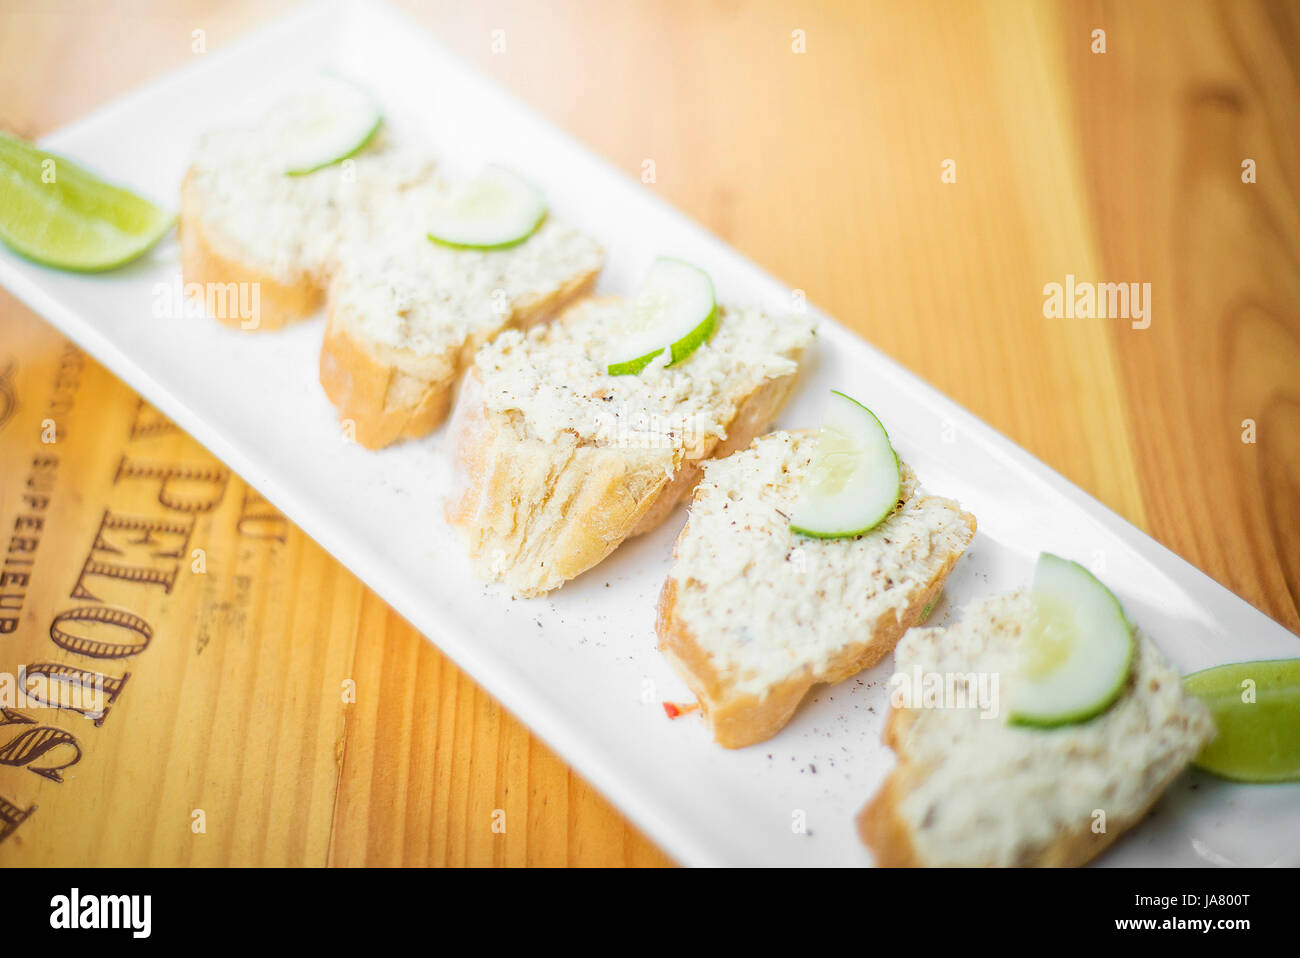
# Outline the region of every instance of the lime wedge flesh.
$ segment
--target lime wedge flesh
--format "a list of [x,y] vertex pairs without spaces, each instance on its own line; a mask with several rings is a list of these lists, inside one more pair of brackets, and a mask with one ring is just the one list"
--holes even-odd
[[515,173],[498,166],[488,166],[475,178],[450,195],[432,214],[428,235],[430,240],[441,245],[462,249],[493,250],[513,247],[525,241],[540,227],[547,213],[546,200],[539,189]]
[[1300,658],[1249,662],[1220,666],[1188,675],[1184,679],[1185,690],[1205,702],[1210,709],[1217,729],[1217,736],[1201,752],[1193,764],[1221,777],[1244,782],[1268,783],[1300,780]]
[[1044,552],[1039,558],[1031,595],[1032,609],[1028,630],[1022,641],[1021,656],[1009,717],[1014,724],[1051,727],[1088,721],[1108,709],[1120,695],[1129,675],[1135,646],[1133,631],[1118,600],[1097,578],[1077,563]]
[[791,520],[791,528],[797,533],[822,538],[834,538],[862,535],[879,525],[896,507],[901,491],[901,477],[897,457],[884,427],[871,411],[843,393],[832,391],[824,422],[819,432],[813,459],[801,483],[800,492]]
[[141,256],[171,228],[175,216],[125,189],[107,183],[69,160],[42,150],[22,140],[0,133],[0,239],[21,255],[42,264],[66,270],[92,272],[114,269]]
[[711,336],[716,327],[718,310],[712,282],[707,273],[690,264],[669,257],[661,257],[655,261],[631,303],[632,327],[629,336],[618,345],[622,355],[629,357],[610,363],[607,368],[608,375],[638,374],[666,349],[670,349],[670,367],[688,357]]

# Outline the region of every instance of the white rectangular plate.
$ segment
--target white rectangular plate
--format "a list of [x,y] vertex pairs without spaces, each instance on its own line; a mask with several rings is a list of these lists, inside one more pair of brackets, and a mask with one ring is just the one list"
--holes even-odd
[[[773,741],[735,752],[712,745],[699,718],[668,721],[659,702],[691,697],[655,650],[654,606],[684,509],[658,531],[624,546],[599,567],[545,599],[513,602],[472,579],[439,507],[448,479],[440,435],[375,454],[346,443],[317,381],[320,320],[275,333],[247,335],[205,319],[154,318],[155,287],[179,276],[178,249],[170,238],[147,258],[115,273],[84,277],[43,269],[0,249],[0,280],[220,457],[375,590],[562,755],[676,859],[689,864],[869,864],[851,820],[893,764],[879,737],[887,707],[889,661],[856,679],[817,692]],[[314,4],[62,130],[44,143],[172,208],[194,144],[201,132],[253,116],[290,84],[326,65],[357,79],[379,96],[398,138],[425,144],[456,172],[490,159],[507,162],[543,186],[557,214],[598,236],[610,253],[602,287],[627,292],[656,254],[668,250],[709,270],[724,300],[789,304],[789,290],[479,76],[413,25],[384,7],[349,3]],[[1185,672],[1233,660],[1300,655],[1297,638],[1131,526],[824,315],[816,358],[782,425],[815,426],[828,387],[845,388],[876,411],[929,490],[957,498],[979,518],[979,536],[952,576],[932,622],[942,624],[970,600],[1026,583],[1039,550],[1105,559],[1106,576],[1131,614]],[[1193,773],[1180,779],[1154,815],[1104,857],[1111,864],[1300,863],[1300,786],[1239,786]],[[792,827],[802,810],[808,833]]]

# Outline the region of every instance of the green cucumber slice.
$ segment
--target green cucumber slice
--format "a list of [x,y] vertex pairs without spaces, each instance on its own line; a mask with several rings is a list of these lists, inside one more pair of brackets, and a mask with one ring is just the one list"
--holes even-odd
[[685,262],[662,256],[652,266],[631,304],[634,327],[630,336],[619,345],[621,354],[629,358],[610,363],[607,369],[609,375],[638,374],[667,348],[671,350],[669,366],[684,360],[709,338],[716,326],[718,311],[712,282],[707,273]]
[[545,198],[539,189],[518,175],[500,166],[489,165],[476,177],[454,192],[434,212],[427,237],[433,242],[454,248],[488,250],[508,248],[523,242],[539,228],[547,212]]
[[812,463],[803,479],[791,522],[792,531],[824,539],[862,535],[878,525],[892,512],[900,497],[901,481],[898,459],[884,427],[871,411],[844,393],[832,391],[824,422],[819,433]]
[[286,175],[297,176],[309,174],[338,163],[358,153],[370,142],[382,124],[382,115],[378,104],[366,91],[346,80],[330,75],[322,75],[307,89],[287,99],[275,107],[266,119],[266,126],[280,143],[278,161]]
[[1038,560],[1032,591],[1032,616],[1022,647],[1022,656],[1008,717],[1013,724],[1048,727],[1084,722],[1106,711],[1120,695],[1130,671],[1136,642],[1133,630],[1115,596],[1082,565],[1044,552]]
[[1187,692],[1201,699],[1211,709],[1218,735],[1201,752],[1193,764],[1218,776],[1242,782],[1269,783],[1300,780],[1300,658],[1238,663],[1216,667],[1185,676],[1183,684]]

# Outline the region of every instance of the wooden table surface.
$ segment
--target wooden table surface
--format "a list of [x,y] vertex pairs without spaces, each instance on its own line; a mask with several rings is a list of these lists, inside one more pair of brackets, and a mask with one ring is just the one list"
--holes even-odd
[[[1300,25],[1300,3],[744,3],[507,2],[399,4],[459,54],[636,178],[653,160],[655,191],[1129,520],[1294,631],[1300,629]],[[668,860],[586,784],[353,577],[207,453],[3,291],[0,295],[0,541],[7,540],[0,591],[0,673],[47,660],[63,614],[89,596],[140,614],[139,653],[103,666],[124,684],[99,721],[54,709],[0,711],[0,864],[664,864]],[[0,126],[38,137],[194,57],[195,29],[210,51],[287,9],[287,3],[46,0],[0,7]],[[1044,316],[1045,285],[1075,281],[1151,284],[1149,321]],[[154,545],[152,578],[124,580],[111,562]],[[201,509],[172,509],[179,496]]]

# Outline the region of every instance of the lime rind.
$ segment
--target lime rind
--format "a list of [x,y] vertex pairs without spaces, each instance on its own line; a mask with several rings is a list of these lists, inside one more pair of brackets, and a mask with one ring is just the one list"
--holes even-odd
[[[0,239],[15,252],[41,265],[76,272],[100,272],[117,268],[139,258],[161,239],[175,223],[175,215],[125,189],[103,181],[73,161],[0,132]],[[46,183],[43,174],[52,169],[54,181]]]

